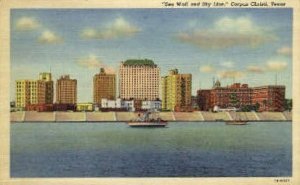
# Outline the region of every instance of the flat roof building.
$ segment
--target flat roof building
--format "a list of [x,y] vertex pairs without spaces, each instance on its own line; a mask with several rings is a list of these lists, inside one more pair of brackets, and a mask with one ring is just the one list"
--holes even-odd
[[60,79],[57,80],[56,85],[56,103],[63,104],[76,104],[77,102],[77,80],[75,79],[70,79],[70,76],[68,75],[63,75],[65,76],[61,76]]
[[119,90],[120,98],[123,99],[148,100],[155,100],[159,99],[159,86],[160,70],[158,66],[151,60],[145,59],[132,59],[121,62],[119,70]]
[[114,74],[108,74],[106,73],[104,68],[101,68],[99,73],[95,75],[94,74],[93,83],[93,100],[94,104],[102,105],[101,104],[101,99],[108,99],[112,100],[116,98],[116,75]]

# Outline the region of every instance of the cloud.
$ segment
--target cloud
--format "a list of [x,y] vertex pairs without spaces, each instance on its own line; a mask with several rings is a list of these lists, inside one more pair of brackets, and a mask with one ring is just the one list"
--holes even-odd
[[223,17],[215,22],[211,28],[207,29],[197,29],[191,30],[187,32],[182,32],[177,35],[177,39],[182,42],[188,43],[203,49],[224,49],[229,47],[240,46],[254,48],[265,43],[270,42],[276,39],[275,35],[266,29],[256,25],[252,19],[248,17],[236,17],[238,18]]
[[229,68],[233,68],[234,66],[234,62],[230,61],[225,61],[227,62],[222,62],[219,64],[223,67]]
[[108,66],[104,64],[103,63],[97,56],[93,55],[89,55],[89,56],[78,60],[77,64],[82,67],[90,69],[95,69],[104,68],[106,73],[110,74],[114,74],[115,72],[115,70],[111,67]]
[[219,78],[223,78],[224,79],[229,78],[233,78],[235,79],[240,78],[244,76],[244,73],[240,71],[234,70],[231,70],[227,71],[219,71],[218,74]]
[[43,31],[41,35],[38,39],[38,40],[40,43],[51,44],[61,43],[63,40],[62,38],[57,35],[53,32],[48,30],[44,31]]
[[17,30],[22,31],[28,31],[38,29],[36,28],[40,27],[40,25],[38,21],[37,22],[36,18],[32,17],[23,17],[19,18],[16,22],[16,25],[15,26]]
[[123,18],[122,17],[118,17],[120,18],[115,19],[112,23],[108,24],[105,28],[97,30],[97,29],[92,28],[88,28],[84,29],[81,33],[81,37],[87,39],[107,39],[105,40],[115,39],[133,36],[134,35],[138,32],[140,31],[140,29]]
[[271,72],[279,72],[285,70],[287,67],[287,62],[283,61],[281,61],[271,60],[267,62],[266,65],[267,70]]
[[212,73],[216,70],[211,66],[209,65],[205,65],[200,67],[200,72],[207,73]]
[[291,56],[292,54],[292,48],[285,46],[282,47],[277,50],[277,54],[288,56]]
[[246,69],[247,72],[252,73],[259,73],[260,74],[265,72],[265,71],[264,67],[254,66],[248,66]]

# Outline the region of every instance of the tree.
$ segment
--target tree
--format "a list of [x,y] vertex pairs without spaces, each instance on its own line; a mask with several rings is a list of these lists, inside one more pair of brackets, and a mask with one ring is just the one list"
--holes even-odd
[[233,93],[229,95],[230,105],[234,107],[237,107],[239,105],[239,101],[237,97],[237,94],[235,93]]
[[284,110],[289,111],[293,110],[292,109],[292,103],[293,105],[292,100],[293,99],[285,99],[284,106]]

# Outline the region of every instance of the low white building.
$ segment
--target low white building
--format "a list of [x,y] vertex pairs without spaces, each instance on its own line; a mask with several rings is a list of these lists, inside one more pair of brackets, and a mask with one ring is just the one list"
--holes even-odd
[[101,108],[122,108],[122,100],[119,98],[115,100],[101,99]]
[[142,101],[141,109],[146,110],[153,109],[157,110],[161,110],[161,101],[159,100],[152,101],[148,100],[143,100],[145,101]]
[[134,100],[123,100],[119,98],[118,98],[115,100],[101,99],[101,108],[106,109],[125,109],[129,111],[135,111],[134,104]]
[[122,108],[124,108],[129,111],[135,111],[134,100],[123,100],[122,103]]

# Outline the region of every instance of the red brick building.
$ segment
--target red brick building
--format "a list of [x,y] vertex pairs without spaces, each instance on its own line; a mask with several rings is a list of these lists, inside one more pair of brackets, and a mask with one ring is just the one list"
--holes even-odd
[[259,111],[284,111],[285,93],[285,86],[274,85],[270,85],[268,86],[254,87],[253,90],[252,99],[252,103],[254,104],[258,103],[260,104]]
[[31,111],[46,112],[53,111],[53,104],[28,104],[30,105],[26,105],[25,110],[27,111]]
[[217,81],[212,89],[198,90],[197,93],[199,109],[205,111],[212,110],[214,106],[219,106],[217,107],[224,108],[233,107],[240,108],[244,106],[251,105],[259,104],[259,111],[284,111],[285,90],[285,86],[280,86],[274,85],[258,87],[251,88],[246,84],[235,83],[230,86],[225,87],[221,87],[220,81]]

